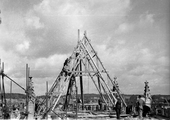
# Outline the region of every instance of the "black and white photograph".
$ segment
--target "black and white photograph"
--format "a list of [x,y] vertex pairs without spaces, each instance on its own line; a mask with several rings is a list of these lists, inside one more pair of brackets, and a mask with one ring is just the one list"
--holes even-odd
[[170,0],[0,0],[0,119],[23,120],[32,119],[39,120],[43,119],[50,120],[170,120]]

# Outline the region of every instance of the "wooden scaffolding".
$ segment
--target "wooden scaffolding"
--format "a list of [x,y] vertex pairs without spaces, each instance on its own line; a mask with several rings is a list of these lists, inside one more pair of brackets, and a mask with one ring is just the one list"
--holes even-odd
[[[108,72],[101,61],[97,53],[94,49],[86,35],[85,31],[84,36],[82,39],[79,38],[80,34],[78,30],[78,42],[76,47],[70,57],[65,60],[63,67],[57,78],[52,85],[48,92],[48,98],[45,100],[45,98],[39,107],[38,107],[37,111],[38,115],[43,115],[44,118],[49,112],[52,112],[56,114],[55,109],[62,95],[66,94],[66,98],[63,106],[63,110],[67,109],[69,102],[72,90],[72,87],[76,85],[75,83],[77,79],[80,80],[80,89],[82,104],[82,109],[84,109],[84,104],[83,77],[85,76],[89,76],[94,84],[96,88],[102,99],[108,107],[108,101],[106,101],[106,97],[113,106],[115,105],[117,101],[117,97],[119,97],[122,101],[123,105],[126,106],[126,104],[124,98],[122,97],[122,93],[121,93],[115,80],[112,80]],[[48,103],[45,101],[50,101],[48,105],[45,105]],[[112,88],[114,88],[114,92],[113,90]],[[107,84],[109,83],[110,85]]]

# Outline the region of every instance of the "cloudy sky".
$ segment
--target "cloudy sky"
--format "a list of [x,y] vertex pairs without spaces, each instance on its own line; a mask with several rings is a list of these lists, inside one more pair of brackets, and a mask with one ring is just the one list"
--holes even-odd
[[[85,30],[87,31],[87,35],[102,61],[105,67],[109,72],[111,77],[117,76],[119,85],[122,92],[126,94],[143,94],[144,88],[144,82],[148,80],[152,94],[170,94],[170,45],[170,35],[170,22],[170,1],[168,0],[80,0],[4,0],[0,0],[0,6],[2,23],[0,25],[0,57],[3,62],[5,62],[5,73],[17,82],[25,87],[25,67],[27,62],[31,69],[31,75],[33,78],[36,94],[40,95],[45,93],[45,82],[48,81],[50,86],[58,75],[62,67],[64,61],[72,52],[77,43],[77,30],[80,29],[81,33],[80,37],[82,38]],[[6,92],[8,92],[10,83],[8,79],[5,79]],[[23,91],[14,85],[13,85],[13,92],[21,92]],[[87,91],[95,91],[93,87],[86,87]]]

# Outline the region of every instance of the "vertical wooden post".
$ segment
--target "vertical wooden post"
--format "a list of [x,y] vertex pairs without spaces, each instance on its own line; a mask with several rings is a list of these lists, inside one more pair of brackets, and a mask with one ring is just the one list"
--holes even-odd
[[84,110],[84,100],[83,87],[83,83],[82,70],[82,61],[80,59],[80,65],[79,63],[80,67],[80,70],[79,68],[80,72],[80,84],[81,96],[82,106],[82,110]]
[[10,110],[12,110],[12,100],[11,102],[12,96],[12,81],[10,81]]
[[[46,81],[46,111],[49,111],[48,110],[48,81]],[[48,112],[47,112],[46,117],[48,117]]]
[[4,73],[3,75],[4,71],[4,62],[2,62],[2,85],[3,97],[3,102],[6,108],[6,101],[5,92],[4,79]]
[[[4,109],[6,109],[7,105],[6,107],[6,101],[5,92],[4,79],[4,62],[2,62],[1,74],[2,78],[1,89],[1,93],[2,107]],[[6,111],[4,111],[2,110],[3,115],[3,119],[5,119],[5,117]]]
[[[79,67],[80,74],[80,84],[81,96],[82,106],[82,110],[84,110],[84,100],[83,87],[83,83],[82,70],[82,62],[81,59],[79,64],[80,68]],[[80,39],[80,30],[78,28],[78,42]]]
[[[28,68],[28,64],[26,64],[26,114],[28,114],[28,96],[29,98],[28,93],[28,81],[29,77]],[[28,119],[28,116],[25,118]]]
[[[1,104],[3,102],[2,99],[2,93],[1,82],[1,78],[2,74],[1,76],[2,73],[0,75],[0,96]],[[2,72],[1,64],[1,58],[0,61],[0,72]]]
[[75,82],[76,87],[75,85],[76,91],[76,120],[78,117],[78,113],[77,115],[78,109],[78,92],[76,83]]

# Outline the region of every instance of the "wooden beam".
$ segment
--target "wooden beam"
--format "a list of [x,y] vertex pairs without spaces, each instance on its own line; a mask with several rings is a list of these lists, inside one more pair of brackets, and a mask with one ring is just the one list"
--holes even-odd
[[[82,106],[82,110],[84,110],[84,98],[83,85],[83,80],[82,73],[80,72],[80,85],[81,96]],[[80,59],[80,65],[79,63],[80,69],[80,71],[83,71],[82,70],[82,61]]]
[[4,62],[2,62],[2,86],[3,98],[3,102],[5,105],[6,108],[6,101],[5,92],[4,79]]
[[[49,111],[48,110],[48,81],[46,81],[46,111]],[[48,117],[48,112],[47,112],[46,117]]]
[[[28,64],[26,64],[26,113],[28,113],[28,81],[29,77],[28,68]],[[26,119],[28,119],[28,116],[26,116]]]
[[[3,74],[0,74],[0,94],[1,104],[3,102],[2,97],[2,93],[1,80],[1,75]],[[1,63],[1,58],[0,61],[0,72],[2,72]]]
[[12,100],[11,102],[12,96],[12,81],[10,81],[10,110],[12,110]]

